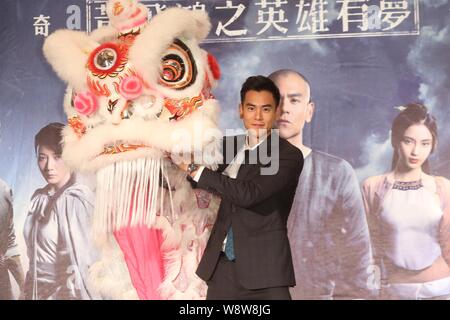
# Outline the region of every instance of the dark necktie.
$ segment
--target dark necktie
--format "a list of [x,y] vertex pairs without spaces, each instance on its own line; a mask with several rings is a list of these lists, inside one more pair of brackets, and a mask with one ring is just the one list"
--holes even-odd
[[231,225],[230,227],[227,234],[227,238],[225,246],[225,254],[228,260],[232,261],[235,260],[234,248],[233,237],[233,231]]

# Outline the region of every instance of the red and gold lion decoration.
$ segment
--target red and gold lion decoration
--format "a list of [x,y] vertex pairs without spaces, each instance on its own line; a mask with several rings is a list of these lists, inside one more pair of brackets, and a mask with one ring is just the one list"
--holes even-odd
[[204,154],[206,149],[210,157],[203,157],[204,164],[213,167],[219,160],[218,104],[211,92],[220,76],[220,69],[214,57],[199,47],[199,43],[208,35],[210,22],[206,12],[174,8],[168,9],[148,20],[148,8],[134,0],[111,0],[106,4],[110,25],[96,30],[90,34],[68,30],[57,30],[44,43],[44,54],[60,78],[68,84],[64,102],[64,109],[69,120],[64,133],[63,159],[75,170],[96,172],[96,203],[93,223],[96,241],[102,252],[102,257],[90,270],[90,286],[105,299],[204,299],[206,294],[206,284],[194,274],[205,246],[216,215],[218,200],[206,192],[192,190],[184,174],[164,156],[169,152]]

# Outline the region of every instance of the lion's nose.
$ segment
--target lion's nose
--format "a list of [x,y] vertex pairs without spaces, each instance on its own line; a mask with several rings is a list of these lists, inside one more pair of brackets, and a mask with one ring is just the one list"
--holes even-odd
[[109,100],[107,109],[110,114],[111,114],[111,123],[115,125],[119,125],[121,123],[122,119],[125,119],[124,112],[127,109],[128,103],[125,99],[116,99],[114,100]]

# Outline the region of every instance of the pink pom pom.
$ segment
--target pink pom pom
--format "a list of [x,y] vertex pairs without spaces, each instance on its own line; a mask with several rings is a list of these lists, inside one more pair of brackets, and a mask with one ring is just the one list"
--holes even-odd
[[138,97],[142,94],[143,88],[142,80],[135,76],[130,76],[124,79],[123,79],[120,85],[120,92],[123,97],[128,100],[132,100]]
[[96,96],[91,93],[92,92],[86,91],[85,92],[81,92],[77,93],[75,98],[74,101],[74,107],[77,111],[78,113],[83,115],[88,116],[92,114],[98,109],[98,105]]
[[135,0],[118,0],[114,1],[108,1],[106,9],[111,25],[120,31],[124,31],[138,27],[139,27],[146,23],[148,19],[148,9],[142,4]]

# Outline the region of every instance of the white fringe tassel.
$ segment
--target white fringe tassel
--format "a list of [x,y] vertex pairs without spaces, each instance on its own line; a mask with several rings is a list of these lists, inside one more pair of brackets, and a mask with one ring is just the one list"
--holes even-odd
[[94,230],[97,235],[105,235],[124,227],[143,225],[150,227],[154,226],[156,217],[158,212],[163,212],[163,205],[164,189],[162,185],[164,179],[169,187],[171,210],[173,216],[173,209],[172,196],[168,176],[165,172],[162,159],[141,158],[133,160],[115,163],[99,170],[97,176],[97,192],[94,220]]

